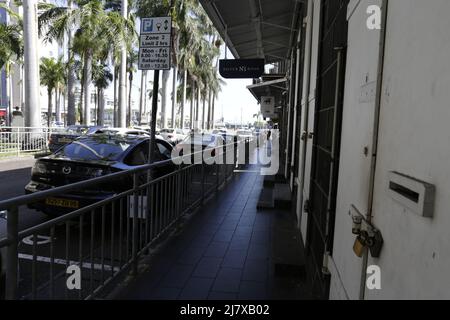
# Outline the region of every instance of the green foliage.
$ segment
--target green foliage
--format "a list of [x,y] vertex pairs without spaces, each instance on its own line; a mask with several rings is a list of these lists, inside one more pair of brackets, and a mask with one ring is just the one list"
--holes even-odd
[[45,57],[41,59],[40,70],[40,81],[42,86],[46,86],[50,91],[57,87],[60,84],[65,82],[65,76],[66,78],[65,70],[65,66],[61,59],[57,60],[53,58],[47,58]]

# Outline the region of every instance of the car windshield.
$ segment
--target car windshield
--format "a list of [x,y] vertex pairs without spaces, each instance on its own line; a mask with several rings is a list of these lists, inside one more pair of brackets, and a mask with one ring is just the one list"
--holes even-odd
[[118,159],[132,144],[123,139],[118,139],[116,138],[112,139],[107,136],[98,135],[87,138],[79,139],[67,145],[56,153],[57,156],[63,156],[75,160],[101,160],[114,161]]

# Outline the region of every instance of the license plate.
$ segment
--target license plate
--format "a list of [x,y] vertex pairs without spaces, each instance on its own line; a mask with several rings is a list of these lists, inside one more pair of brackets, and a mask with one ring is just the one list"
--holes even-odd
[[71,200],[54,198],[46,198],[46,204],[48,205],[75,209],[79,208],[79,202],[75,200]]
[[68,143],[72,142],[72,140],[68,138],[60,138],[59,137],[58,142],[63,143]]

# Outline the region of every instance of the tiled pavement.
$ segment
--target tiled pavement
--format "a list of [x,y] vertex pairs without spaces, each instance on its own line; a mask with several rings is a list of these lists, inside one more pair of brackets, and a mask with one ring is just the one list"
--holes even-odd
[[242,299],[247,300],[282,299],[294,299],[305,298],[303,287],[295,280],[275,278],[271,259],[272,253],[272,227],[274,211],[257,211],[256,206],[264,178],[255,172],[246,172],[237,175],[231,183],[215,198],[209,201],[200,211],[195,214],[174,238],[169,240],[168,244],[148,261],[144,262],[150,267],[135,279],[116,298],[123,299],[149,300],[166,299],[201,300],[205,299],[224,300]]

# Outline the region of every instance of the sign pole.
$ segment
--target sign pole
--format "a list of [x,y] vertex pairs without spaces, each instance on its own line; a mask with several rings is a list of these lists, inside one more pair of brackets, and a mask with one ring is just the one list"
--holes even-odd
[[159,70],[155,70],[154,72],[153,93],[152,102],[151,125],[151,137],[149,155],[149,163],[153,163],[154,160],[156,143],[155,138],[156,134],[157,116],[158,101],[159,81]]
[[[152,164],[155,160],[155,156],[156,140],[155,142],[158,108],[159,78],[160,70],[170,70],[171,64],[172,20],[170,16],[168,17],[159,17],[143,18],[141,21],[141,26],[139,52],[139,70],[154,70],[154,75],[151,120],[151,134],[149,146],[149,154],[148,161]],[[149,170],[148,176],[149,182],[152,177],[152,170]]]

